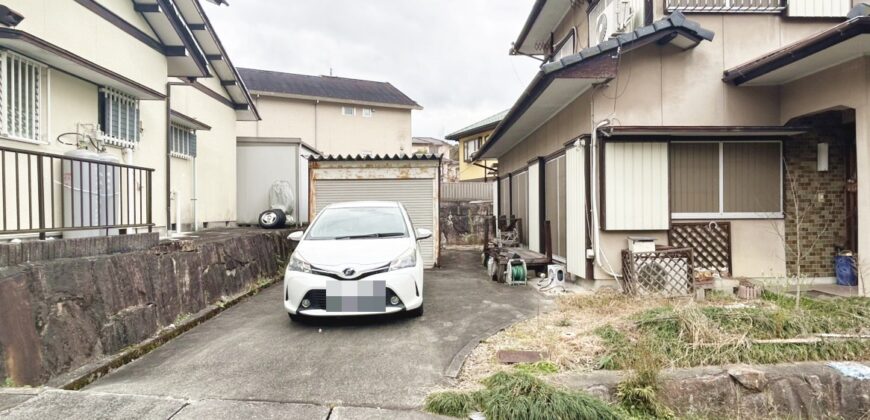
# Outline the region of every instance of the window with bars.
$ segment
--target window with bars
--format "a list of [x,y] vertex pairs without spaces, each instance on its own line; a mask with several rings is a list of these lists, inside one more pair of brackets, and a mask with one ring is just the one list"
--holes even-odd
[[140,139],[140,120],[139,99],[110,88],[102,88],[100,92],[99,117],[101,128],[104,134],[104,141],[108,144],[119,147],[134,148]]
[[9,51],[0,51],[0,84],[2,84],[2,96],[0,118],[0,131],[4,137],[22,141],[37,142],[45,141],[42,136],[44,116],[42,110],[43,80],[46,67],[39,63],[17,54]]
[[196,131],[191,128],[172,123],[170,132],[171,136],[170,142],[171,148],[170,152],[172,156],[184,159],[191,159],[196,157],[197,153],[197,144]]

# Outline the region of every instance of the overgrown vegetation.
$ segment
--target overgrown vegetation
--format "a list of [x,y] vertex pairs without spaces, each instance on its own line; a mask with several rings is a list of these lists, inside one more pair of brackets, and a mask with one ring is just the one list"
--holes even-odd
[[533,363],[520,363],[515,365],[514,368],[518,371],[531,374],[542,375],[555,373],[559,371],[559,367],[555,363],[548,361],[541,361]]
[[502,420],[525,419],[535,420],[564,419],[619,419],[624,417],[616,409],[597,399],[582,393],[567,391],[557,388],[526,372],[515,371],[513,372],[501,372],[491,376],[483,381],[485,389],[469,392],[456,392],[450,391],[431,394],[426,400],[425,406],[426,410],[433,413],[455,417],[467,417],[472,411],[482,411],[488,420]]
[[7,376],[2,384],[2,387],[9,388],[16,387],[17,385],[13,379]]
[[[804,297],[799,308],[794,297],[765,292],[760,302],[753,305],[702,306],[690,305],[676,307],[671,305],[645,311],[635,316],[633,324],[621,330],[608,326],[595,330],[608,350],[600,360],[599,369],[632,369],[632,358],[638,351],[638,342],[645,342],[650,351],[664,358],[668,365],[677,367],[734,363],[774,363],[833,359],[842,360],[865,360],[870,358],[870,341],[861,335],[867,334],[870,327],[870,300],[861,298],[826,300]],[[842,334],[834,339],[813,340],[815,334]]]

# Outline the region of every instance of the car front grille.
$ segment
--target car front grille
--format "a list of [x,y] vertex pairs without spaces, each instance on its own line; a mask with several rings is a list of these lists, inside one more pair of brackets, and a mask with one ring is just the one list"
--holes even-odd
[[355,277],[351,278],[346,278],[341,276],[337,273],[327,270],[321,269],[317,267],[311,266],[311,272],[315,274],[328,277],[342,281],[353,281],[360,280],[373,275],[389,272],[389,265],[387,265],[382,267],[372,270],[366,272],[360,273]]
[[[326,291],[323,289],[313,289],[306,294],[303,299],[308,299],[311,303],[310,307],[304,309],[300,307],[299,310],[303,311],[308,310],[313,310],[317,309],[326,310]],[[390,300],[393,296],[397,296],[395,292],[390,288],[386,288],[385,303],[386,307],[404,307],[403,303],[400,298],[398,305],[391,305]]]

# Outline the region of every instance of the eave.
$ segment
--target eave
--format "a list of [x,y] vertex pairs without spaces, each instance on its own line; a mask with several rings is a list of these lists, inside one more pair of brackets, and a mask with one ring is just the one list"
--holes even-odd
[[[192,34],[219,80],[233,103],[239,105],[248,105],[247,107],[238,111],[238,120],[259,120],[260,117],[249,91],[246,87],[236,68],[233,64],[203,9],[197,0],[175,0],[181,15],[191,30]],[[220,0],[217,4],[227,4]]]
[[785,84],[842,63],[870,54],[870,16],[862,15],[851,18],[847,21],[822,32],[772,52],[749,62],[725,71],[723,81],[738,86],[773,86]]
[[498,158],[524,140],[571,103],[596,84],[605,82],[616,77],[620,55],[650,44],[671,45],[684,50],[693,48],[705,40],[713,40],[714,33],[689,20],[679,11],[670,16],[629,33],[623,34],[581,51],[577,54],[544,65],[528,87],[475,156],[475,160]]
[[170,121],[177,124],[194,129],[200,131],[210,131],[211,127],[208,125],[201,122],[194,118],[174,110],[170,110]]
[[809,129],[805,127],[759,126],[612,126],[603,130],[605,135],[616,138],[631,138],[646,139],[669,138],[736,138],[743,137],[766,138],[774,137],[778,138],[798,135],[806,133]]
[[96,85],[110,87],[143,100],[159,100],[164,99],[165,95],[144,85],[106,68],[31,34],[20,30],[8,28],[0,28],[0,46],[27,56],[51,67],[92,83]]
[[256,96],[263,96],[310,101],[317,101],[329,103],[343,104],[387,108],[410,110],[423,110],[423,107],[419,105],[405,105],[392,103],[356,100],[322,96],[315,96],[266,91],[252,90],[251,93]]
[[172,77],[210,77],[206,59],[202,53],[184,21],[180,16],[172,2],[168,0],[134,0],[134,9],[143,16],[167,50],[168,75]]
[[511,54],[532,55],[543,55],[550,52],[540,47],[543,45],[549,46],[550,36],[554,29],[565,17],[571,9],[572,5],[572,0],[537,0],[534,5],[526,21],[511,50]]

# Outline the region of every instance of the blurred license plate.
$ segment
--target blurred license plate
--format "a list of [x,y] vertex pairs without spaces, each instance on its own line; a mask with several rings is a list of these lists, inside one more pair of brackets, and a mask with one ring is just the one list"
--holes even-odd
[[326,287],[326,308],[327,312],[386,312],[386,304],[385,281],[348,281],[328,280]]

